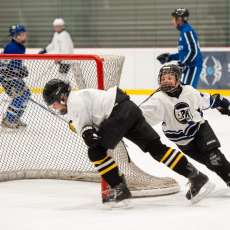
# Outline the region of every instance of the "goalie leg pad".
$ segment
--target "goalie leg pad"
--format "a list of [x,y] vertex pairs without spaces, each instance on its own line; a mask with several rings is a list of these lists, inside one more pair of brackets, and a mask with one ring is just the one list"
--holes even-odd
[[31,93],[29,89],[27,88],[23,93],[23,94],[14,98],[7,109],[6,116],[7,121],[9,121],[11,123],[17,122],[23,114],[27,105],[29,99],[31,95]]
[[25,83],[22,79],[16,79],[4,78],[2,82],[1,83],[8,96],[13,97],[21,95],[23,95],[24,92],[29,90]]

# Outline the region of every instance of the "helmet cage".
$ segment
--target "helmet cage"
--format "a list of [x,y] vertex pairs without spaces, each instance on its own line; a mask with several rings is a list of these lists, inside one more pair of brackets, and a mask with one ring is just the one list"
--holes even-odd
[[[179,82],[180,85],[181,74],[181,70],[177,65],[171,64],[170,65],[166,65],[161,68],[159,72],[158,79],[158,83],[160,87],[161,91],[168,92],[173,92],[177,87]],[[162,76],[166,74],[169,74],[175,76],[176,83],[175,86],[173,86],[170,84],[164,83],[166,84],[162,84],[161,81]]]

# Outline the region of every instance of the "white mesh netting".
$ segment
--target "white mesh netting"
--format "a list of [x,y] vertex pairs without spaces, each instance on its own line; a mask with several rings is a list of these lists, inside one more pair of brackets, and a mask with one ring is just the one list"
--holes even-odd
[[[59,62],[53,59],[47,60],[38,60],[35,58],[31,60],[4,60],[4,56],[1,56],[0,73],[0,117],[2,123],[0,130],[0,181],[5,181],[18,179],[41,178],[69,179],[73,180],[96,181],[100,179],[87,157],[87,148],[81,138],[68,130],[66,123],[39,107],[28,99],[30,90],[33,99],[44,105],[41,94],[42,88],[47,81],[53,78],[59,78],[70,81],[73,88],[97,88],[99,75],[95,60],[79,60],[77,56],[71,60],[63,60]],[[121,171],[125,174],[128,184],[134,195],[139,196],[167,194],[173,193],[178,191],[179,187],[175,180],[171,178],[158,178],[145,173],[136,166],[129,158],[125,146],[122,142],[118,144],[115,150],[110,152],[118,164]],[[119,56],[104,56],[102,60],[104,76],[104,89],[119,84],[124,58]],[[21,128],[21,121],[25,122],[28,126]]]

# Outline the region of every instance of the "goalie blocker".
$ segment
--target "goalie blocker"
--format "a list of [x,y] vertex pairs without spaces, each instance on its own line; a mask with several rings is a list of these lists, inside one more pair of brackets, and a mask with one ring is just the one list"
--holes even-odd
[[76,124],[79,134],[81,134],[88,148],[88,156],[90,160],[94,165],[100,175],[109,185],[111,189],[107,195],[103,197],[103,202],[119,202],[131,197],[124,178],[120,175],[118,166],[112,157],[107,154],[107,149],[113,149],[124,136],[137,145],[145,152],[149,152],[154,159],[165,164],[171,169],[177,173],[184,176],[192,180],[191,188],[186,195],[189,200],[199,196],[201,188],[208,183],[208,178],[197,170],[195,167],[190,164],[184,154],[161,143],[159,135],[154,130],[145,120],[139,107],[130,100],[128,96],[116,87],[111,88],[107,91],[92,89],[88,89],[76,91],[71,91],[70,85],[63,81],[57,79],[53,79],[44,86],[43,97],[47,105],[58,111],[63,115],[68,112],[69,116]]

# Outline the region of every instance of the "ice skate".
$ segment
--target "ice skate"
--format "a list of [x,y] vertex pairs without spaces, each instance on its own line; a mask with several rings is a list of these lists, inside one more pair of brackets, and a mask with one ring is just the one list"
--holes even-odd
[[124,179],[123,180],[120,184],[119,184],[113,188],[111,188],[105,192],[106,195],[104,196],[102,201],[104,205],[108,208],[129,208],[130,206],[130,202],[129,198],[131,198],[131,194],[128,188]]
[[24,128],[28,125],[26,123],[19,119],[17,123],[18,124],[18,128]]
[[17,129],[18,127],[18,123],[14,122],[10,122],[5,118],[3,118],[2,121],[1,125],[3,128],[10,129]]
[[190,186],[188,192],[186,193],[186,197],[189,201],[190,199],[193,205],[194,204],[198,202],[204,198],[207,197],[210,192],[214,190],[215,186],[214,184],[210,182],[208,177],[200,172],[197,172],[199,173],[195,176],[189,179],[189,184]]
[[3,118],[2,121],[1,125],[3,129],[4,128],[13,130],[17,129],[24,128],[28,125],[27,124],[23,122],[20,120],[19,120],[16,122],[10,122],[6,119],[8,118]]

